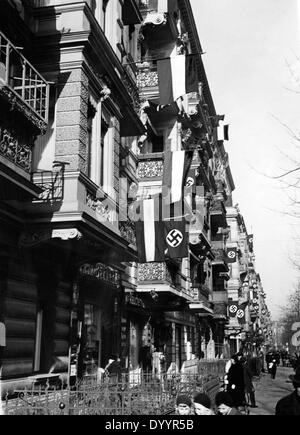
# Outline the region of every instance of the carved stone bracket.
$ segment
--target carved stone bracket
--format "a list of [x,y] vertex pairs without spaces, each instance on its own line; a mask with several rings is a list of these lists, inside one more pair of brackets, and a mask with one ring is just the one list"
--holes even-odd
[[43,242],[53,239],[57,238],[63,240],[78,240],[82,238],[82,233],[75,229],[55,229],[51,230],[46,229],[38,231],[25,232],[21,235],[19,241],[19,245],[23,247],[30,247],[35,246]]

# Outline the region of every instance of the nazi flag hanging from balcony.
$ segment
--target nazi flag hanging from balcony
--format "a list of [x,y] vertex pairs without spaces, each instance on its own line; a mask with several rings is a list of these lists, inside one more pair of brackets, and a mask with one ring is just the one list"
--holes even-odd
[[248,304],[248,302],[244,302],[238,306],[237,317],[240,324],[245,324],[246,322],[246,318],[245,311],[246,307]]
[[167,255],[171,258],[188,258],[188,250],[189,236],[186,227],[187,224],[185,218],[181,219],[176,221],[176,220],[172,219],[164,221],[165,238],[167,249]]
[[227,258],[226,259],[227,263],[235,263],[237,260],[237,249],[236,247],[234,248],[227,248],[226,255]]
[[234,318],[236,317],[238,309],[238,303],[237,301],[233,301],[229,303],[228,308],[229,313],[229,317]]
[[155,262],[162,262],[169,258],[188,258],[189,235],[187,229],[187,222],[183,213],[178,212],[174,214],[174,209],[179,212],[179,209],[173,207],[171,211],[165,208],[171,204],[165,204],[161,195],[156,195],[152,198],[135,202],[131,212],[131,218],[135,223],[137,243],[138,257],[140,263]]

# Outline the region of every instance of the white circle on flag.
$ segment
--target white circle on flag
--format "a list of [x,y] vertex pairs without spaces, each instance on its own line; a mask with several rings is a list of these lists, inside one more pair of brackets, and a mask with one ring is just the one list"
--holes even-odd
[[240,308],[237,312],[237,316],[240,320],[241,319],[244,317],[244,311],[241,309]]
[[236,313],[238,308],[237,307],[236,305],[231,305],[229,308],[230,313]]
[[236,255],[235,251],[228,251],[228,256],[230,259],[234,259]]
[[171,248],[176,248],[180,246],[183,241],[184,238],[182,232],[178,230],[174,229],[173,230],[169,232],[166,238],[166,240],[169,246],[173,247]]
[[186,181],[186,187],[192,187],[195,183],[194,179],[192,177],[188,177]]

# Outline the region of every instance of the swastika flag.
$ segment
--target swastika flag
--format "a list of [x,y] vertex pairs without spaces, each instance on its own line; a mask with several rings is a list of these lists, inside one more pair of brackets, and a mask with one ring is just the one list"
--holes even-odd
[[167,249],[168,256],[171,258],[188,258],[188,250],[189,236],[186,227],[187,224],[185,219],[183,217],[180,221],[170,220],[165,221],[164,224],[165,238]]
[[175,210],[172,210],[172,217],[165,210],[161,195],[155,195],[153,198],[135,202],[134,207],[135,212],[133,218],[135,222],[138,255],[139,263],[154,262],[161,262],[168,258],[188,258],[189,236],[187,230],[187,223],[184,215],[177,213],[173,214]]
[[237,260],[237,249],[236,247],[234,248],[227,248],[227,263],[235,263]]
[[236,317],[238,309],[238,303],[237,301],[233,301],[229,303],[228,307],[229,317],[233,317],[232,318]]
[[246,307],[248,304],[248,302],[244,302],[238,306],[237,317],[240,324],[245,324],[246,322],[246,318],[245,311]]

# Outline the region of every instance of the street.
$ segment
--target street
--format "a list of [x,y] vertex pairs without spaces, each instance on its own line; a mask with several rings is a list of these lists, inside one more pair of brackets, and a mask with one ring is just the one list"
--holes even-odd
[[254,409],[250,408],[250,415],[275,415],[275,407],[278,400],[285,396],[289,394],[293,391],[293,387],[291,383],[288,378],[290,374],[293,374],[293,369],[289,368],[279,367],[277,371],[277,375],[275,380],[272,380],[268,373],[262,374],[261,380],[254,384],[256,391],[256,402],[259,407]]

